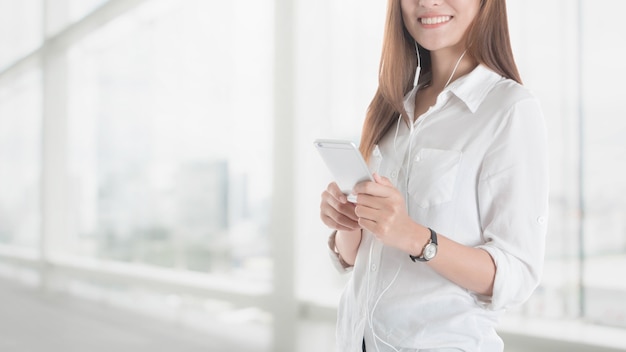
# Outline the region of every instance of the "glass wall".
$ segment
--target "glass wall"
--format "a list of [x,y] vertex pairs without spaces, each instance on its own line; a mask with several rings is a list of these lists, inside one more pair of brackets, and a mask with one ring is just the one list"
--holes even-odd
[[580,171],[581,163],[579,150],[582,142],[579,137],[579,100],[580,63],[577,59],[581,44],[579,14],[576,2],[554,1],[540,4],[546,8],[539,13],[531,7],[541,5],[537,2],[507,1],[513,49],[524,83],[540,98],[548,130],[551,184],[550,205],[550,219],[546,244],[546,259],[542,283],[526,305],[518,308],[518,312],[529,317],[572,319],[580,316],[580,269],[578,257],[581,247],[578,237],[580,232]]
[[[311,143],[316,138],[344,138],[358,142],[365,111],[376,88],[386,2],[377,0],[293,0],[293,53],[275,53],[274,0],[251,0],[230,2],[195,0],[75,1],[71,0],[23,1],[0,0],[0,66],[0,245],[5,253],[24,247],[44,251],[52,258],[96,260],[184,273],[211,274],[196,280],[235,279],[271,286],[273,260],[286,251],[295,251],[293,289],[298,302],[333,310],[347,276],[338,275],[328,260],[326,241],[329,230],[319,221],[319,196],[331,178]],[[626,168],[622,160],[626,150],[626,109],[619,101],[625,74],[618,68],[626,50],[621,42],[625,27],[618,17],[626,5],[622,0],[507,0],[514,50],[524,82],[542,101],[549,133],[552,184],[551,217],[543,282],[529,302],[515,310],[514,315],[558,321],[578,319],[599,324],[626,327],[626,281],[618,272],[626,263]],[[282,248],[270,239],[275,119],[274,77],[275,55],[290,55],[294,63],[293,91],[294,120],[293,143],[276,147],[294,149],[295,157],[283,172],[295,179],[297,193],[286,202],[296,211],[295,248]]]
[[12,1],[4,0],[0,2],[0,42],[3,48],[0,52],[0,70],[3,70],[15,63],[17,60],[27,55],[40,45],[42,41],[42,6],[43,2],[40,0],[34,0]]
[[47,36],[52,36],[82,20],[100,6],[101,6],[107,2],[107,0],[40,0],[37,2],[44,4],[45,8],[45,23],[44,21],[45,32]]
[[40,195],[41,151],[41,78],[40,71],[36,68],[29,68],[23,71],[0,77],[0,217],[0,244],[8,244],[35,249],[39,243],[40,224]]
[[347,277],[339,275],[328,259],[326,240],[330,232],[319,219],[319,209],[320,195],[332,178],[313,146],[315,138],[332,138],[349,139],[358,144],[360,130],[369,101],[376,90],[386,4],[382,1],[337,1],[327,0],[313,3],[304,1],[298,3],[296,30],[298,38],[295,49],[297,57],[296,106],[296,145],[298,156],[295,162],[295,175],[298,185],[299,195],[296,199],[300,217],[297,222],[299,229],[297,244],[297,263],[296,289],[300,298],[322,306],[336,306],[340,292]]
[[[271,39],[270,13],[261,2],[253,2],[255,17],[237,10],[244,4],[225,4],[202,1],[149,1],[121,16],[72,45],[67,52],[68,130],[68,165],[70,230],[58,250],[74,254],[188,270],[218,273],[249,272],[249,278],[268,280],[269,257],[267,234],[271,179],[271,49],[262,43]],[[256,28],[253,35],[234,28]],[[250,51],[255,53],[254,60],[250,60]]]
[[[9,69],[0,75],[0,150],[2,189],[0,200],[0,242],[36,246],[40,235],[40,182],[54,174],[56,204],[54,224],[45,244],[47,254],[54,257],[82,257],[142,264],[181,270],[227,275],[263,282],[270,281],[271,261],[269,254],[268,230],[272,161],[272,9],[270,1],[250,1],[227,4],[211,1],[135,1],[133,7],[122,2],[48,0],[42,17],[42,1],[0,1],[4,33],[21,33],[17,36],[1,36],[4,56],[0,57],[0,66],[20,65],[33,49],[37,59],[29,62],[34,68],[24,73]],[[42,119],[57,132],[51,137],[63,157],[55,157],[45,177],[41,175]],[[91,21],[93,10],[106,13],[119,12],[100,27],[89,22],[103,21],[101,13]],[[46,84],[42,86],[39,65],[46,68]],[[44,21],[48,40],[35,50],[42,41]],[[42,91],[51,104],[42,107]]]
[[626,294],[626,282],[622,270],[626,265],[626,159],[626,106],[621,102],[624,90],[620,84],[626,80],[626,72],[622,69],[626,46],[622,45],[625,28],[618,13],[626,11],[626,2],[615,0],[583,1],[581,8],[581,44],[580,59],[581,63],[580,102],[582,151],[581,158],[582,168],[581,197],[582,209],[581,264],[582,300],[581,304],[583,316],[594,322],[626,326],[626,304],[623,299]]

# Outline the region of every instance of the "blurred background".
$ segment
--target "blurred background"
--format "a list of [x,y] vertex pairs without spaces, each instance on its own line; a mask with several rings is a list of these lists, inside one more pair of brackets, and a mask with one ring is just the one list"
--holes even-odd
[[[376,88],[386,0],[20,0],[0,0],[0,351],[8,351],[308,351],[333,350],[335,309],[346,277],[337,273],[328,260],[326,242],[329,231],[319,220],[319,196],[331,178],[311,143],[316,137],[358,140],[365,110]],[[626,107],[623,102],[625,74],[623,69],[626,1],[621,0],[507,0],[512,45],[524,82],[541,100],[549,129],[552,194],[545,272],[541,286],[527,303],[509,312],[500,327],[508,351],[626,351]]]

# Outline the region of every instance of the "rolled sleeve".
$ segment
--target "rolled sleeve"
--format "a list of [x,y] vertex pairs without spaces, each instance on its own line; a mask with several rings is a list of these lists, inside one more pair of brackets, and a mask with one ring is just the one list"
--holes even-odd
[[334,231],[329,237],[328,242],[329,254],[331,261],[333,265],[339,272],[344,273],[350,272],[353,268],[353,266],[344,261],[339,252],[337,251],[335,243],[335,238],[338,231]]
[[547,141],[544,121],[538,102],[534,99],[527,99],[516,104],[511,110],[508,118],[504,120],[485,158],[478,186],[478,198],[484,244],[478,247],[483,249],[491,255],[496,266],[496,272],[492,297],[478,297],[488,308],[496,310],[520,304],[526,301],[540,282],[544,259],[548,212],[548,186]]

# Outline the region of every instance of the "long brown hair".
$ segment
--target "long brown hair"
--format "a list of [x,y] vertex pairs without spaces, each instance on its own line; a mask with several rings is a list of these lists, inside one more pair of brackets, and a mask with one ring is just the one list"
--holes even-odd
[[[415,41],[405,28],[403,21],[400,0],[389,0],[388,3],[379,73],[379,86],[368,108],[361,136],[360,150],[367,161],[374,147],[393,125],[397,120],[400,114],[406,115],[403,105],[404,96],[411,90],[417,64]],[[514,60],[510,43],[505,0],[481,0],[480,10],[467,32],[465,38],[467,50],[467,54],[479,63],[484,65],[500,75],[513,80],[521,84],[521,79]],[[423,75],[428,76],[431,70],[429,50],[419,47]]]

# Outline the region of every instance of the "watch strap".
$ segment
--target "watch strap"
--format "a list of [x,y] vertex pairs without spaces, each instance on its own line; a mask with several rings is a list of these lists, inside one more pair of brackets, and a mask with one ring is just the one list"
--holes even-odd
[[419,261],[424,262],[429,260],[424,257],[424,250],[428,245],[432,244],[437,245],[437,235],[436,233],[433,229],[429,228],[428,229],[430,232],[431,236],[429,241],[424,247],[421,254],[418,256],[414,256],[410,254],[409,255],[410,259],[414,262]]

